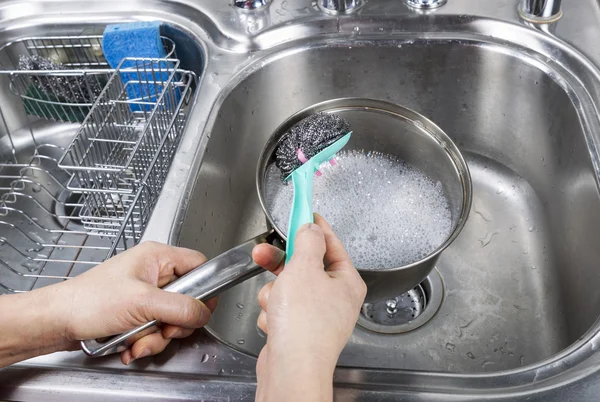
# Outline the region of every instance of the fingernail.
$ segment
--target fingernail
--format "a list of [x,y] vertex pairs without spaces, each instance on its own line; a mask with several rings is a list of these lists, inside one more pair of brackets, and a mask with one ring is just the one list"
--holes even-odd
[[[210,310],[202,301],[198,300],[198,301],[201,305],[202,306],[201,311],[200,321],[202,322],[204,321],[203,318],[206,317],[210,317],[211,313]],[[207,319],[206,321],[208,321]]]
[[285,255],[285,251],[280,249],[276,249],[275,253],[277,254],[273,258],[279,262],[284,259]]
[[135,356],[134,355],[134,359],[140,359],[149,356],[151,353],[150,349],[144,348]]
[[170,334],[169,334],[167,338],[169,339],[173,339],[179,337],[181,334],[181,330],[179,329],[177,329]]
[[301,227],[301,230],[309,230],[314,231],[318,233],[322,233],[322,230],[319,225],[312,223],[308,223]]

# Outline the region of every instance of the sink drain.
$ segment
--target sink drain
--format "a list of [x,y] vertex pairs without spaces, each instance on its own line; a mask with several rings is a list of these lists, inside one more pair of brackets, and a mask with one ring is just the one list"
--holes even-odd
[[441,305],[443,297],[443,283],[439,273],[435,268],[427,278],[413,289],[407,292],[390,299],[374,303],[364,303],[357,323],[364,328],[372,331],[387,334],[396,334],[411,331],[427,323],[435,314]]
[[[54,203],[54,211],[58,222],[64,229],[76,231],[83,230],[83,226],[78,218],[81,208],[81,201],[82,195],[79,193],[72,192],[68,190],[64,190],[57,196],[57,202]],[[70,217],[70,219],[60,218],[57,217]]]

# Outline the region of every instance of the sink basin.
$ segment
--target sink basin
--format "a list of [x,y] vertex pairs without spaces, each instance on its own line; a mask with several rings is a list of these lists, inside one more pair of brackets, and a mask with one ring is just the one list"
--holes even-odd
[[[457,144],[467,158],[475,186],[473,209],[460,238],[443,254],[435,271],[418,289],[400,300],[419,304],[419,316],[394,334],[367,330],[363,319],[342,355],[334,378],[336,400],[477,401],[490,397],[497,401],[593,401],[600,392],[600,341],[597,233],[598,229],[598,161],[600,93],[599,6],[595,0],[563,1],[564,15],[551,29],[556,37],[523,26],[511,1],[454,0],[423,16],[397,0],[368,1],[356,15],[327,16],[304,0],[276,0],[257,13],[238,12],[229,2],[159,1],[141,2],[44,0],[37,2],[7,2],[0,4],[0,45],[30,36],[99,33],[103,24],[122,21],[160,19],[175,25],[180,44],[202,49],[203,58],[182,58],[182,68],[195,70],[201,78],[180,145],[143,239],[197,248],[211,257],[267,229],[255,192],[254,175],[260,149],[273,130],[290,115],[312,104],[338,97],[370,97],[392,101],[419,112],[437,123]],[[89,359],[81,352],[54,353],[0,370],[0,400],[98,401],[113,400],[251,400],[256,389],[255,357],[266,340],[256,327],[256,292],[273,277],[266,273],[223,294],[208,329],[171,344],[164,353],[123,366],[117,356]],[[72,134],[69,124],[36,125],[37,138],[64,147]],[[24,126],[25,121],[0,81],[0,111],[12,131]],[[53,279],[15,278],[0,265],[0,281],[15,289],[27,289]],[[19,155],[30,156],[33,145],[25,131]],[[2,134],[5,128],[0,124],[0,155],[5,149]],[[80,264],[69,276],[88,268]],[[557,37],[576,45],[583,54]]]
[[[318,102],[339,97],[367,97],[388,100],[417,111],[434,121],[451,137],[465,155],[473,180],[473,204],[468,222],[458,239],[442,255],[436,268],[443,281],[434,292],[443,300],[440,308],[424,326],[402,334],[383,334],[357,326],[339,361],[340,366],[466,373],[498,372],[537,363],[556,355],[584,335],[600,315],[600,272],[595,268],[600,254],[595,242],[600,236],[600,202],[594,169],[595,151],[591,142],[597,117],[584,105],[591,102],[578,83],[554,61],[514,46],[481,39],[441,35],[434,38],[379,40],[375,37],[359,41],[341,37],[285,49],[232,82],[218,109],[179,237],[179,245],[201,249],[211,257],[267,229],[255,190],[255,169],[261,149],[274,129],[291,114]],[[265,343],[265,337],[255,324],[260,309],[255,299],[260,288],[274,277],[267,272],[224,293],[209,326],[210,334],[233,348],[255,356]]]

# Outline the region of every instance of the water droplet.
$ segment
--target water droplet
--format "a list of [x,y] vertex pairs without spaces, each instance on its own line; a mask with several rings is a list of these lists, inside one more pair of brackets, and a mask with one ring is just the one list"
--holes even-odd
[[203,354],[201,359],[201,363],[204,363],[208,361],[209,357],[209,355],[207,354]]
[[492,232],[494,233],[487,232],[485,236],[484,237],[479,239],[479,241],[481,244],[481,248],[485,248],[487,246],[491,243],[494,236],[498,234],[498,232]]
[[239,309],[243,309],[244,307],[245,306],[241,303],[237,303],[236,305]]
[[520,359],[520,365],[523,366],[524,364],[524,357],[525,359],[524,355],[521,355],[519,361]]
[[224,369],[220,369],[218,373],[220,375],[224,374],[225,372],[225,370]]
[[241,345],[245,343],[245,340],[243,339],[238,339],[237,343]]
[[191,347],[194,349],[196,349],[196,350],[200,348],[200,345],[197,343],[193,343]]
[[529,227],[528,231],[531,232],[533,232],[534,228],[533,226],[531,227]]
[[354,26],[353,30],[355,31],[353,32],[358,32],[360,31],[360,27],[356,26]]

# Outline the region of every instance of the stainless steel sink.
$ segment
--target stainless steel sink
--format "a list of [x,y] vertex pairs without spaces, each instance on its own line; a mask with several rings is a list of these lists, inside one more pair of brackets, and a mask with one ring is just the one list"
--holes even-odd
[[[428,39],[417,38],[392,40],[364,39],[359,42],[342,37],[305,43],[272,56],[263,66],[236,83],[220,105],[187,214],[183,222],[179,244],[213,254],[264,230],[264,218],[255,193],[254,170],[260,150],[271,133],[286,117],[307,106],[328,99],[350,96],[370,97],[391,100],[428,116],[447,132],[466,155],[474,184],[473,208],[463,233],[442,256],[437,267],[443,279],[444,303],[433,319],[416,330],[398,335],[380,334],[357,327],[339,362],[348,367],[394,368],[473,373],[513,369],[549,358],[573,343],[589,329],[600,313],[600,274],[595,269],[598,253],[593,239],[600,237],[600,205],[593,166],[594,150],[589,149],[585,139],[594,133],[583,124],[584,119],[597,124],[598,117],[572,102],[576,97],[582,103],[592,102],[586,93],[565,88],[574,77],[565,76],[550,60],[540,60],[513,45],[500,44],[481,38],[447,34]],[[272,276],[268,273],[224,293],[210,325],[210,332],[230,346],[257,356],[266,339],[255,324],[260,308],[256,301],[257,292]]]
[[[424,292],[429,300],[441,299],[441,306],[418,329],[398,334],[382,334],[357,326],[335,374],[336,400],[474,401],[485,399],[542,401],[593,400],[600,391],[600,323],[600,279],[596,241],[600,225],[597,146],[600,140],[600,51],[595,44],[600,31],[600,7],[595,0],[563,0],[564,16],[552,30],[558,38],[523,25],[518,19],[516,1],[478,2],[470,0],[452,0],[432,13],[416,13],[397,0],[369,1],[353,16],[333,16],[322,13],[303,0],[273,1],[270,6],[254,13],[239,12],[225,4],[161,1],[144,6],[145,18],[160,18],[179,26],[201,45],[208,61],[188,127],[161,196],[144,238],[200,249],[210,257],[264,231],[266,224],[255,193],[254,175],[259,153],[271,132],[292,113],[320,101],[345,96],[365,96],[393,101],[426,115],[450,135],[467,157],[474,184],[473,206],[468,223],[458,239],[443,255]],[[114,358],[89,360],[76,351],[43,357],[0,371],[0,399],[105,400],[108,388],[112,399],[215,400],[253,398],[255,357],[266,340],[256,326],[258,289],[272,277],[266,273],[223,294],[207,331],[171,345],[164,354],[124,367]],[[48,2],[40,29],[53,25],[56,30],[85,16],[104,22],[125,19],[139,3],[69,2],[71,12],[62,14],[66,3]],[[6,35],[20,37],[30,33],[35,20],[17,6],[1,25],[20,27]]]

